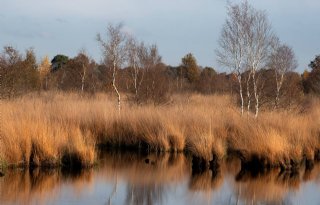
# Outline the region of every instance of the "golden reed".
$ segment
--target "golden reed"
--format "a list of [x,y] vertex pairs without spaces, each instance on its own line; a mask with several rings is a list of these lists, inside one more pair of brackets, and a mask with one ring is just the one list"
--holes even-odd
[[181,95],[173,96],[170,103],[160,106],[147,105],[139,106],[131,104],[130,101],[124,101],[122,111],[118,113],[115,100],[111,96],[104,94],[98,94],[84,97],[73,93],[50,93],[30,94],[19,98],[3,101],[0,107],[2,118],[0,145],[0,161],[1,165],[30,166],[52,166],[69,165],[89,166],[93,165],[97,157],[97,147],[103,145],[140,149],[139,148],[160,152],[178,152],[185,151],[206,161],[223,158],[230,152],[238,154],[243,162],[249,162],[254,159],[259,159],[263,163],[274,166],[289,166],[293,163],[299,163],[306,159],[312,161],[319,155],[320,145],[320,103],[314,99],[309,107],[302,112],[296,110],[268,111],[262,111],[256,120],[251,114],[240,116],[238,108],[232,97],[225,95],[204,96],[200,95]]

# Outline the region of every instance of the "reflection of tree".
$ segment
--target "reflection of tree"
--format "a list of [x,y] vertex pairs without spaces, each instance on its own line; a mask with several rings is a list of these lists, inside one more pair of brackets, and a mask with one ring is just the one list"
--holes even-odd
[[127,194],[125,204],[130,205],[144,205],[163,204],[164,201],[165,187],[164,185],[153,183],[145,185],[147,184],[138,185],[128,184],[127,187]]
[[112,191],[109,197],[108,198],[107,205],[111,205],[112,199],[117,193],[118,182],[118,178],[116,175],[114,186]]

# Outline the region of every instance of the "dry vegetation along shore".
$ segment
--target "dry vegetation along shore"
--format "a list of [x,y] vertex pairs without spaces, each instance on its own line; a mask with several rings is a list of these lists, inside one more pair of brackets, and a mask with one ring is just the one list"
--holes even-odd
[[234,155],[240,159],[243,167],[269,168],[280,167],[285,170],[294,168],[304,164],[311,167],[315,160],[319,159],[320,151],[320,103],[316,100],[311,100],[307,108],[287,111],[263,111],[257,119],[250,115],[240,116],[235,100],[229,96],[178,95],[173,97],[172,103],[161,106],[145,105],[139,106],[124,102],[120,115],[112,97],[104,94],[98,94],[88,97],[71,94],[51,93],[33,94],[2,102],[0,109],[2,116],[0,146],[0,158],[1,166],[73,166],[78,167],[91,166],[96,162],[98,149],[133,149],[151,152],[185,152],[193,156],[193,163],[196,168],[204,169],[210,166],[217,166],[222,159],[229,155]]

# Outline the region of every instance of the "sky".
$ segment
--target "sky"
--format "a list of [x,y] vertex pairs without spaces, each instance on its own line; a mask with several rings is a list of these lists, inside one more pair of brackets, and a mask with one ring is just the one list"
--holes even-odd
[[[63,54],[73,58],[80,50],[85,49],[92,58],[99,62],[101,58],[101,50],[96,39],[97,32],[105,36],[108,24],[123,23],[125,31],[133,35],[139,40],[149,44],[157,44],[164,63],[175,66],[180,64],[182,57],[188,53],[194,54],[200,66],[210,66],[221,72],[228,70],[219,66],[216,61],[215,51],[218,47],[218,41],[222,27],[226,18],[227,0],[99,0],[0,0],[0,47],[11,45],[21,51],[33,47],[39,59],[47,55],[51,59],[57,54]],[[255,8],[266,11],[275,33],[279,36],[280,40],[293,48],[299,65],[297,71],[301,72],[308,67],[310,61],[320,54],[320,24],[319,20],[320,0],[248,0]],[[228,0],[233,3],[239,3],[241,0]]]

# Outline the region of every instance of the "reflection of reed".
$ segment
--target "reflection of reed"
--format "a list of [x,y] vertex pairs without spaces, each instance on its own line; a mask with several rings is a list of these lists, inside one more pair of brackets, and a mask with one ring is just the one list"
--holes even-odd
[[[157,154],[153,153],[148,155],[136,154],[128,152],[115,152],[113,153],[107,153],[103,154],[103,160],[101,169],[103,169],[101,176],[109,180],[122,179],[127,182],[126,195],[125,204],[136,205],[151,205],[156,203],[163,204],[163,199],[165,194],[168,190],[171,183],[175,183],[182,182],[188,175],[190,165],[189,163],[183,154],[164,154],[166,153]],[[108,198],[107,204],[111,204],[114,193],[113,191]],[[117,183],[115,182],[115,188]]]
[[221,164],[221,169],[222,167],[223,172],[226,172],[233,176],[237,176],[235,175],[240,172],[241,168],[241,160],[238,158],[233,156],[229,156],[225,161],[225,162]]
[[197,170],[193,171],[192,170],[192,175],[189,184],[189,190],[193,192],[193,191],[198,192],[211,192],[220,188],[223,183],[225,175],[228,174],[235,175],[239,172],[240,168],[240,160],[237,158],[233,157],[229,157],[224,161],[218,167],[214,167],[210,169],[207,169],[201,172],[197,172]]
[[87,186],[92,180],[92,172],[88,170],[71,176],[70,174],[66,175],[61,170],[53,169],[42,170],[38,169],[32,170],[20,170],[17,169],[13,170],[8,170],[5,175],[0,181],[0,194],[2,203],[27,204],[44,204],[55,196],[59,186],[68,181],[72,184],[74,188],[80,190]]
[[235,190],[234,192],[245,204],[250,203],[255,204],[261,202],[268,204],[283,204],[286,199],[286,195],[291,191],[298,190],[300,186],[301,180],[301,176],[300,172],[282,172],[278,169],[273,169],[268,172],[255,174],[249,172],[241,171],[236,177],[237,182],[233,185]]
[[[228,182],[229,176],[236,176],[233,185],[233,195],[229,202],[239,202],[245,204],[255,204],[259,203],[268,204],[274,204],[289,203],[286,196],[290,191],[294,191],[299,189],[304,181],[315,181],[319,183],[320,175],[320,165],[316,164],[312,170],[299,170],[299,172],[283,172],[279,169],[272,169],[268,172],[260,173],[249,172],[241,169],[240,160],[232,158],[228,159],[226,163],[221,163],[219,169],[215,170],[206,169],[204,172],[192,172],[191,167],[191,161],[186,158],[184,154],[153,153],[148,155],[146,154],[136,154],[129,152],[111,152],[101,154],[102,159],[100,165],[95,169],[76,170],[54,169],[47,169],[23,170],[19,169],[7,170],[5,176],[0,178],[0,197],[1,203],[26,204],[44,204],[55,200],[60,197],[61,191],[60,187],[68,186],[74,194],[82,194],[84,190],[88,190],[88,184],[97,183],[104,181],[109,185],[114,184],[113,190],[111,194],[105,198],[107,204],[112,204],[116,197],[124,191],[124,204],[133,205],[165,204],[166,198],[173,186],[185,185],[186,180],[190,178],[187,193],[191,195],[200,193],[200,197],[207,196],[210,202],[214,197],[214,192],[220,190],[224,182]],[[126,190],[122,189],[123,182],[125,182]]]
[[309,169],[305,170],[304,174],[303,175],[303,181],[317,181],[315,182],[320,183],[320,164],[316,163],[314,167],[312,168],[314,169]]
[[[127,200],[132,202],[132,204],[151,204],[156,201],[161,201],[164,195],[163,191],[168,189],[163,186],[183,181],[188,176],[190,164],[183,154],[161,154],[141,155],[130,153],[110,153],[103,155],[103,159],[97,170],[96,177],[107,180],[110,184],[116,179],[123,180],[128,182],[128,188]],[[93,175],[94,169],[75,170],[61,169],[52,169],[42,170],[38,169],[30,170],[23,170],[16,169],[12,170],[8,170],[5,176],[0,179],[0,191],[1,201],[6,203],[29,204],[37,203],[44,204],[48,201],[53,200],[56,195],[60,193],[58,188],[68,183],[76,193],[80,192],[88,187],[88,183],[93,182]],[[115,183],[114,195],[116,195],[117,180]],[[113,196],[109,196],[110,205]]]
[[130,153],[125,153],[107,153],[104,155],[101,169],[105,170],[102,175],[108,179],[114,179],[116,175],[132,184],[139,185],[157,184],[157,185],[161,184],[176,183],[181,181],[188,176],[189,168],[189,163],[183,154],[164,154],[166,153],[157,154],[153,153],[149,155],[142,155]]
[[223,179],[222,175],[220,170],[215,170],[213,171],[208,169],[202,173],[198,173],[192,176],[189,185],[189,187],[191,191],[201,191],[210,192],[217,189],[222,185]]

